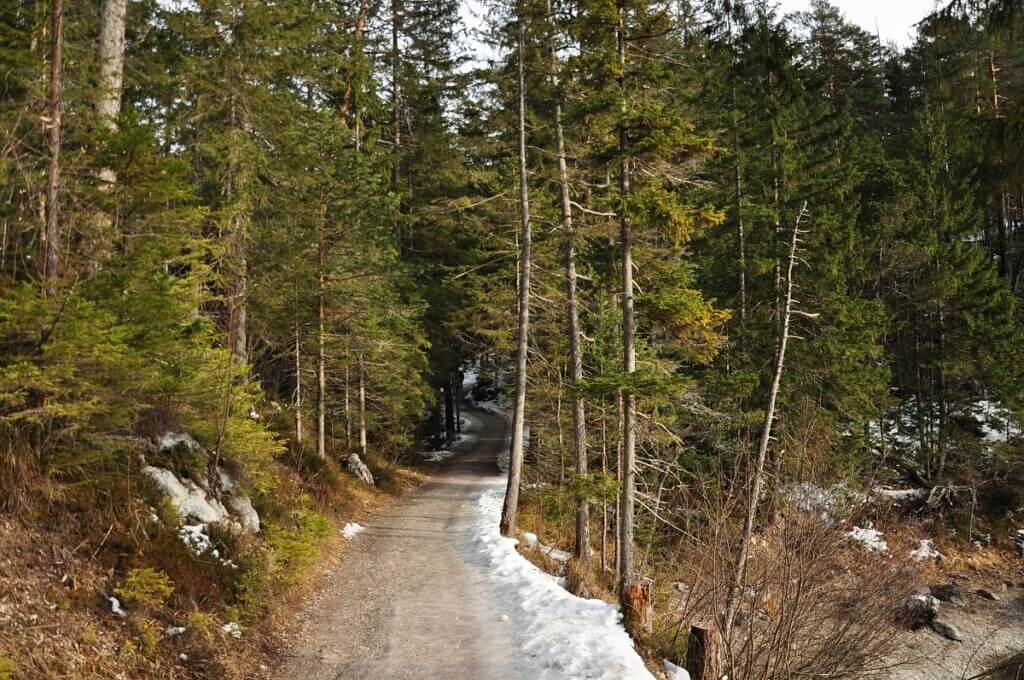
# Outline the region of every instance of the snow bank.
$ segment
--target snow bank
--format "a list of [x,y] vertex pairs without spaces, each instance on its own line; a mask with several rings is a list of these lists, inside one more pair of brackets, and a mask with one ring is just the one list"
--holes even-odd
[[365,530],[365,528],[357,523],[347,523],[341,531],[342,534],[346,539],[351,540],[357,535]]
[[515,633],[512,642],[523,654],[524,661],[531,666],[531,680],[654,680],[635,650],[631,639],[622,627],[618,608],[601,600],[577,598],[562,588],[553,577],[545,573],[520,555],[515,548],[517,541],[499,536],[499,520],[504,494],[503,486],[495,486],[485,491],[475,506],[474,522],[470,532],[468,548],[484,570],[494,597],[509,616]]

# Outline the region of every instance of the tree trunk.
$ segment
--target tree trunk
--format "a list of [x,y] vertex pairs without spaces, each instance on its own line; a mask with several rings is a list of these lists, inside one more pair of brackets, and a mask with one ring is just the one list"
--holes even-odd
[[788,267],[785,282],[785,296],[773,376],[763,423],[753,477],[746,512],[733,583],[727,598],[724,616],[724,635],[728,645],[738,602],[741,596],[745,579],[748,554],[758,507],[762,490],[766,458],[771,439],[772,425],[774,421],[777,399],[782,376],[792,314],[794,282],[793,275],[802,219],[806,213],[806,202],[795,223],[789,248]]
[[303,440],[302,418],[301,365],[300,335],[299,330],[299,325],[296,321],[295,328],[295,377],[296,381],[295,396],[295,437],[296,443],[300,448]]
[[318,385],[317,398],[318,433],[317,442],[317,454],[320,459],[326,458],[326,391],[325,322],[326,240],[326,206],[321,206],[318,257],[318,343],[317,376]]
[[[96,108],[99,126],[112,130],[116,128],[116,120],[120,110],[123,78],[127,0],[103,0],[101,8],[97,50],[100,71],[97,92]],[[99,171],[99,179],[107,186],[116,183],[116,175],[112,169],[104,168]]]
[[345,372],[344,399],[345,420],[346,428],[346,450],[351,451],[352,446],[352,425],[350,401],[350,367],[346,365]]
[[447,443],[453,442],[455,438],[456,421],[453,390],[451,381],[447,381],[444,387],[445,421],[445,439]]
[[359,384],[358,388],[359,426],[359,439],[360,451],[364,456],[367,452],[366,404],[365,368],[363,354],[359,355]]
[[[631,390],[623,390],[623,438],[621,469],[622,481],[619,502],[620,521],[618,538],[620,557],[619,594],[625,611],[631,606],[630,587],[635,581],[633,558],[635,496],[635,397]],[[620,208],[620,228],[622,279],[622,315],[623,361],[624,373],[628,376],[635,372],[635,334],[632,242],[631,223]],[[619,151],[622,155],[619,171],[619,190],[623,200],[630,194],[630,164],[625,156],[627,145],[625,124],[621,122],[618,127]],[[617,46],[620,74],[625,74],[626,63],[625,8],[620,1],[618,8]],[[623,117],[626,113],[624,75],[619,75],[619,88],[623,98]]]
[[510,447],[510,459],[507,489],[503,506],[500,527],[502,535],[511,536],[515,534],[522,466],[526,399],[530,293],[531,237],[526,157],[525,90],[525,57],[524,53],[525,33],[525,18],[521,6],[517,6],[518,98],[518,140],[520,199],[520,245],[521,249],[518,290],[518,339],[516,373],[516,389]]
[[61,180],[60,156],[62,132],[63,86],[63,66],[62,59],[63,37],[63,0],[51,0],[51,55],[48,112],[48,148],[50,156],[47,177],[45,209],[45,248],[43,266],[44,289],[47,295],[53,297],[56,293],[56,281],[60,275],[60,213],[59,196]]
[[[575,239],[562,119],[562,94],[560,84],[556,76],[558,65],[550,0],[547,7],[552,27],[549,37],[549,51],[555,95],[554,108],[555,139],[559,180],[560,213],[564,242],[564,257],[566,292],[566,312],[569,352],[570,388],[573,392],[572,413],[573,437],[572,441],[576,475],[582,477],[588,474],[588,461],[584,399],[575,392],[583,378],[582,355],[580,340],[575,251]],[[577,498],[575,554],[582,568],[588,572],[590,563],[589,518],[589,503],[586,497]]]
[[399,0],[391,0],[391,33],[392,43],[391,47],[392,69],[391,115],[393,152],[395,156],[392,171],[392,190],[398,193],[401,176],[400,162],[401,158],[400,150],[401,146],[401,85],[400,81],[401,61],[400,42],[401,20],[401,8]]

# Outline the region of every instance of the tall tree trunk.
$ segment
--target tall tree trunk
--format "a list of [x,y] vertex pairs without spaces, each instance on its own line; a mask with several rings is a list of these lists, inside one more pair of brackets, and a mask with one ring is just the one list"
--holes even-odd
[[395,156],[394,164],[392,168],[392,190],[397,193],[399,189],[401,174],[400,162],[401,158],[400,150],[401,146],[401,84],[400,80],[401,66],[400,38],[402,9],[399,0],[391,0],[391,33],[392,43],[391,48],[392,70],[391,115],[393,152]]
[[[97,48],[100,74],[97,91],[96,108],[99,126],[109,129],[115,129],[121,103],[124,61],[127,0],[102,0]],[[116,175],[112,169],[104,168],[99,171],[99,179],[107,186],[116,183]]]
[[43,266],[44,289],[48,296],[54,296],[56,292],[56,281],[60,274],[60,213],[59,196],[61,180],[60,156],[62,132],[63,86],[63,67],[62,58],[63,36],[63,0],[51,0],[51,33],[50,74],[48,112],[48,148],[50,156],[47,177],[45,209],[45,248]]
[[[570,387],[573,393],[572,412],[573,437],[572,441],[576,475],[581,478],[589,473],[584,399],[575,391],[583,378],[582,355],[580,338],[575,247],[575,236],[562,119],[562,95],[561,86],[556,75],[559,67],[555,43],[556,37],[551,4],[548,0],[547,10],[551,27],[548,47],[553,84],[555,92],[554,107],[555,138],[559,181],[560,215],[564,241],[564,258],[566,293],[566,310],[569,351]],[[586,497],[577,498],[575,554],[584,570],[588,567],[590,551],[589,529],[589,503]]]
[[296,321],[294,330],[295,338],[295,377],[296,381],[295,394],[295,440],[297,445],[301,447],[303,439],[302,417],[301,362],[300,335],[299,325]]
[[[629,590],[635,579],[633,554],[635,499],[635,397],[630,389],[623,391],[621,486],[619,501],[619,514],[620,518],[618,538],[620,557],[619,593],[624,609],[628,614],[630,605]],[[634,300],[631,223],[620,208],[620,228],[622,283],[622,317],[623,361],[624,373],[628,376],[636,371]],[[619,88],[623,98],[623,118],[626,113],[624,76],[626,65],[625,7],[620,0],[618,8],[617,47],[620,71]],[[624,122],[618,125],[619,152],[622,156],[619,169],[619,190],[623,201],[630,193],[630,162],[625,156],[627,148],[626,130]]]
[[525,95],[525,18],[522,7],[517,5],[518,97],[518,151],[520,194],[520,260],[518,290],[518,339],[516,373],[516,389],[510,447],[510,459],[507,488],[499,527],[503,536],[515,535],[523,455],[523,439],[525,419],[530,298],[531,236],[526,150]]
[[318,286],[317,290],[318,306],[318,340],[317,379],[318,383],[317,400],[318,431],[317,442],[317,456],[322,459],[326,458],[326,388],[325,325],[326,237],[326,205],[321,207],[318,252]]
[[[600,570],[603,575],[608,570],[607,559],[608,517],[608,504],[602,499],[600,556]],[[601,455],[601,469],[604,476],[608,475],[608,445],[606,421],[606,409],[607,405],[602,409],[601,422],[601,436],[602,440]]]
[[747,506],[733,583],[727,598],[723,620],[724,636],[728,645],[738,603],[744,586],[748,556],[757,511],[762,491],[766,459],[771,439],[772,426],[775,418],[776,404],[782,376],[789,335],[790,323],[793,312],[794,270],[802,220],[806,213],[806,202],[796,220],[789,245],[788,266],[785,282],[785,294],[772,382],[770,388]]
[[346,365],[345,372],[344,397],[345,425],[346,425],[346,449],[351,452],[352,444],[352,424],[350,400],[350,367]]
[[455,438],[456,425],[455,406],[455,401],[453,393],[452,381],[447,381],[444,387],[445,421],[445,438],[447,443],[453,442]]
[[[747,315],[746,254],[744,223],[742,213],[742,180],[740,164],[737,156],[734,168],[734,207],[736,219],[739,274],[739,295],[740,299],[739,320],[741,328],[745,327]],[[738,155],[738,137],[734,142],[735,151]]]
[[359,424],[359,439],[360,451],[364,456],[367,452],[366,402],[365,367],[363,353],[359,354],[359,381],[358,392]]

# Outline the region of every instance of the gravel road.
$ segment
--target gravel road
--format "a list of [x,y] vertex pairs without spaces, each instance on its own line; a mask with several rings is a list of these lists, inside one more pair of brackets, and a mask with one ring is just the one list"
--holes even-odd
[[302,616],[303,623],[278,677],[314,680],[525,680],[515,661],[508,620],[486,594],[480,569],[467,556],[467,535],[474,502],[484,490],[502,482],[495,460],[506,444],[506,425],[503,418],[467,409],[463,413],[468,422],[465,439],[455,447],[456,455],[439,466],[428,482],[363,523],[367,530],[356,537],[351,552],[330,577],[327,587]]

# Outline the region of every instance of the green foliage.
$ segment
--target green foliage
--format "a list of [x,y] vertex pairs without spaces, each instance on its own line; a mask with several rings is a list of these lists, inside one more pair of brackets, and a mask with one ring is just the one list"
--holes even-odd
[[14,661],[6,657],[0,657],[0,680],[15,680],[18,669]]
[[114,589],[114,593],[128,605],[139,608],[156,608],[162,606],[174,591],[174,585],[165,572],[147,568],[131,569],[126,576],[124,586]]
[[614,503],[619,489],[619,485],[616,479],[612,476],[598,472],[594,472],[586,475],[578,475],[573,478],[570,487],[570,492],[576,497],[599,503]]

